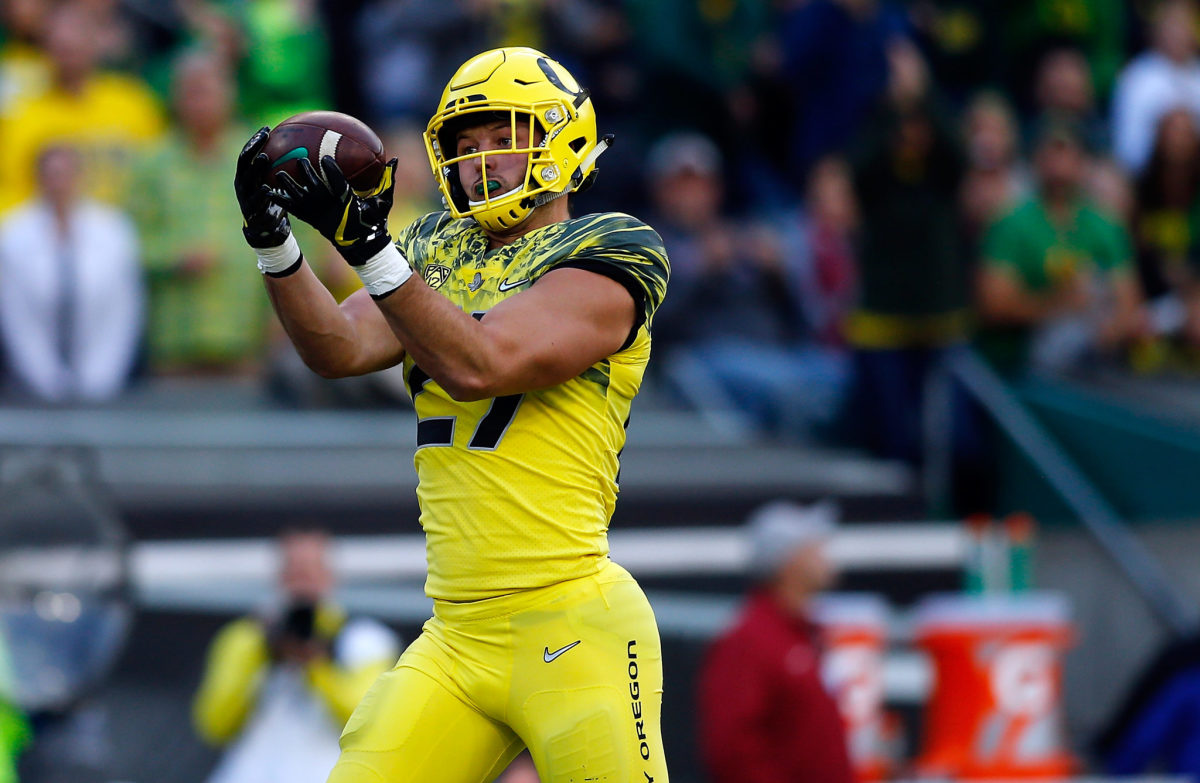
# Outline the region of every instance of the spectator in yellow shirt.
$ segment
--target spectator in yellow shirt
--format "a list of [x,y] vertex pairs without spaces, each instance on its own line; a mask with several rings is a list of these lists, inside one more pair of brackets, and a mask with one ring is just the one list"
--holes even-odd
[[40,151],[48,145],[67,144],[80,150],[84,161],[84,182],[89,196],[111,203],[123,201],[134,150],[160,136],[165,127],[162,107],[146,85],[132,76],[98,71],[99,51],[95,37],[91,33],[94,17],[87,7],[71,0],[53,10],[47,22],[44,46],[50,61],[51,82],[46,90],[17,102],[5,118],[5,141],[0,150],[0,213],[30,198],[34,194],[35,164]]
[[133,173],[129,204],[142,238],[149,293],[148,351],[151,370],[157,374],[248,374],[256,371],[267,352],[269,307],[258,273],[245,269],[238,209],[226,196],[233,176],[232,158],[241,147],[246,132],[233,118],[235,87],[230,73],[218,56],[203,50],[185,53],[174,65],[171,91],[175,122],[171,132],[140,156]]

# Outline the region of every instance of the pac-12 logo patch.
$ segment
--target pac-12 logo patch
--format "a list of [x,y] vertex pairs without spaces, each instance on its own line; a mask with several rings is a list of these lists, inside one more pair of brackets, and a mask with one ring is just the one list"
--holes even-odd
[[443,285],[449,277],[451,272],[450,268],[444,265],[436,264],[425,266],[423,273],[424,280],[431,288],[436,289]]

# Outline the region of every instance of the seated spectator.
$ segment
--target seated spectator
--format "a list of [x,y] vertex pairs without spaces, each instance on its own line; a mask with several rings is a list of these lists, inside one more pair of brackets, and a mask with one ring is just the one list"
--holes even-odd
[[348,717],[376,677],[391,668],[399,655],[398,640],[390,629],[371,619],[350,617],[330,599],[335,578],[328,562],[329,539],[323,532],[311,530],[290,530],[280,537],[279,603],[263,613],[235,620],[222,629],[209,647],[203,678],[192,705],[196,730],[207,742],[229,746],[208,781],[212,783],[322,783],[339,756],[338,737]]
[[656,313],[656,337],[665,355],[661,366],[674,392],[703,412],[737,420],[754,431],[795,438],[807,437],[834,415],[846,374],[844,357],[815,344],[806,320],[798,277],[773,230],[762,227],[750,229],[730,221],[722,212],[722,159],[710,140],[692,133],[667,136],[655,145],[648,165],[657,215],[651,222],[660,231],[672,260],[672,297]]
[[1066,370],[1097,354],[1111,354],[1141,334],[1144,326],[1139,288],[1134,271],[1130,238],[1121,224],[1086,201],[1082,189],[1088,161],[1081,132],[1072,125],[1053,121],[1042,130],[1035,152],[1036,195],[996,222],[985,237],[978,292],[978,308],[982,326],[981,347],[1000,372],[1017,376],[1031,365],[1041,369]]
[[859,218],[850,169],[845,160],[835,155],[820,160],[812,169],[806,188],[804,205],[793,225],[782,228],[790,282],[796,291],[809,332],[818,344],[840,350],[846,348],[845,322],[858,296],[858,268],[856,243]]
[[1185,107],[1195,116],[1200,116],[1200,59],[1197,55],[1197,20],[1194,4],[1189,0],[1163,0],[1154,13],[1150,32],[1151,48],[1131,61],[1122,71],[1118,79],[1112,100],[1113,153],[1131,175],[1138,175],[1148,162],[1152,152],[1157,127],[1162,117],[1174,108]]
[[1200,244],[1200,227],[1197,223],[1197,209],[1200,205],[1200,128],[1195,117],[1187,109],[1179,108],[1165,114],[1160,123],[1149,162],[1136,184],[1136,213],[1133,224],[1139,278],[1150,309],[1154,332],[1160,335],[1182,335],[1193,344],[1200,345],[1200,275],[1195,267],[1194,249]]
[[1080,50],[1069,47],[1051,49],[1042,58],[1035,76],[1034,95],[1034,133],[1038,119],[1049,117],[1075,123],[1085,135],[1089,148],[1098,154],[1106,153],[1110,144],[1108,123],[1097,110],[1091,70],[1088,60]]
[[126,388],[137,357],[143,319],[143,297],[136,232],[130,219],[116,209],[81,196],[83,185],[81,156],[73,147],[53,146],[44,149],[37,162],[39,197],[9,213],[0,228],[0,329],[11,377],[21,395],[51,402],[108,400]]
[[0,148],[0,212],[28,200],[35,192],[35,169],[39,151],[48,144],[69,144],[79,149],[85,172],[80,181],[88,195],[106,203],[120,204],[127,195],[131,165],[137,152],[160,136],[165,126],[160,105],[147,86],[134,77],[98,70],[99,43],[93,34],[94,17],[87,7],[73,0],[67,0],[52,10],[47,21],[45,49],[50,59],[51,85],[45,90],[15,104],[5,119],[5,139]]
[[810,615],[810,599],[831,585],[835,573],[824,549],[836,523],[837,510],[824,503],[807,509],[782,501],[760,507],[745,524],[750,553],[749,574],[757,584],[731,628],[724,632],[707,651],[699,676],[697,694],[699,745],[712,783],[850,783],[854,780],[842,718],[834,697],[827,691],[821,677],[821,650],[817,629]]
[[233,121],[234,84],[221,59],[205,52],[190,52],[177,61],[171,90],[176,126],[138,162],[129,204],[142,234],[149,291],[148,343],[150,370],[157,374],[246,374],[255,370],[266,356],[269,307],[258,272],[247,263],[238,204],[229,196],[236,156],[250,131]]
[[1029,174],[1027,166],[1020,156],[1019,139],[1014,112],[1005,98],[997,93],[984,92],[975,96],[965,110],[963,123],[968,165],[962,186],[961,207],[967,241],[976,244],[988,225],[1025,196],[1029,189]]

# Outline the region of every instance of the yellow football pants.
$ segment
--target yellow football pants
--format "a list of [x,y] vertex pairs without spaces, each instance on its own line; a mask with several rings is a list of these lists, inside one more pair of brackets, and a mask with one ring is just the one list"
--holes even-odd
[[542,783],[667,783],[660,728],[662,677],[660,641],[651,607],[634,579],[622,568],[608,561],[598,574],[515,595],[460,604],[435,601],[434,614],[393,670],[379,677],[349,720],[341,739],[342,753],[328,783],[488,783],[525,747],[529,748]]

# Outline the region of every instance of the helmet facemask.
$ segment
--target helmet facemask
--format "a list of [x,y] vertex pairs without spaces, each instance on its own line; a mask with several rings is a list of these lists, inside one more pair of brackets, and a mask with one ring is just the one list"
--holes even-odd
[[[566,121],[562,108],[552,107],[542,112],[559,121],[547,127],[543,117],[511,107],[498,109],[491,105],[457,112],[439,126],[432,126],[426,136],[431,156],[435,161],[439,188],[449,195],[447,206],[455,217],[473,217],[488,230],[504,230],[514,227],[527,218],[534,208],[564,194],[566,190],[552,192],[560,177],[547,143]],[[514,147],[477,151],[457,156],[457,133],[463,129],[497,121],[507,121]],[[504,192],[490,186],[487,174],[489,160],[508,155],[525,155],[526,161],[521,182]],[[460,177],[462,166],[476,160],[484,175],[483,192],[470,192],[470,183],[464,185]],[[524,129],[526,142],[517,147],[518,129]]]
[[[445,89],[437,111],[426,128],[425,140],[431,166],[447,207],[455,218],[473,218],[487,231],[505,231],[521,224],[535,208],[581,188],[594,175],[596,158],[608,147],[612,137],[597,138],[595,115],[588,91],[580,86],[566,69],[539,51],[521,46],[486,51],[462,64]],[[524,177],[520,185],[499,193],[484,184],[484,193],[467,193],[459,179],[460,164],[466,163],[484,167],[497,155],[527,155]],[[463,128],[498,120],[507,121],[514,142],[520,127],[528,131],[528,141],[518,148],[458,154],[457,135]]]

